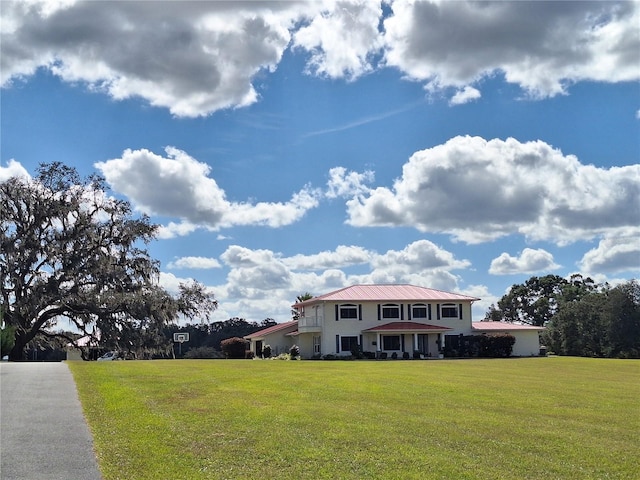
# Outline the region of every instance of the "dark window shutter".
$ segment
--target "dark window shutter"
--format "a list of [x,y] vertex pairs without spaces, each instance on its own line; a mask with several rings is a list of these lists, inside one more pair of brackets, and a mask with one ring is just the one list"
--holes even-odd
[[438,304],[436,305],[437,315],[437,319],[440,320],[440,304]]
[[377,307],[378,315],[378,319],[380,322],[381,318],[381,307],[379,303]]
[[359,336],[359,344],[362,349],[363,346],[363,338],[362,334],[360,335]]
[[412,320],[412,317],[411,304],[408,304],[407,310],[407,314],[408,320]]
[[428,319],[431,320],[432,318],[432,308],[431,304],[428,304]]
[[459,319],[463,320],[462,304],[459,304]]
[[361,322],[362,318],[362,304],[359,304],[358,307],[358,313],[359,319]]
[[337,305],[335,305],[335,320],[338,321],[339,319],[339,306]]
[[400,304],[400,319],[403,320],[404,320],[404,304]]
[[340,353],[340,336],[338,335],[336,335],[336,353]]

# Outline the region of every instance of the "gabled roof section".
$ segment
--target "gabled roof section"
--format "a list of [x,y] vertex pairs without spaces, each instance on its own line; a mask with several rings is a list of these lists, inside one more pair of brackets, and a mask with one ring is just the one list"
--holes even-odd
[[282,323],[266,328],[245,336],[244,339],[249,339],[259,337],[263,337],[270,334],[278,332],[282,330],[283,331],[289,328],[295,328],[297,331],[298,320],[291,321]]
[[416,332],[430,332],[434,333],[452,330],[452,328],[409,321],[403,321],[399,322],[392,322],[380,325],[367,329],[363,330],[363,332],[409,332],[407,331]]
[[423,287],[406,284],[367,284],[365,285],[355,285],[328,293],[297,304],[295,305],[302,306],[312,304],[323,301],[346,301],[350,302],[367,301],[413,301],[417,302],[432,301],[452,302],[463,301],[475,301],[480,300],[479,298]]
[[478,322],[472,322],[472,329],[476,331],[486,332],[507,331],[539,330],[537,331],[545,330],[545,327],[541,327],[529,325],[516,324],[512,323],[505,322],[489,321],[482,321]]

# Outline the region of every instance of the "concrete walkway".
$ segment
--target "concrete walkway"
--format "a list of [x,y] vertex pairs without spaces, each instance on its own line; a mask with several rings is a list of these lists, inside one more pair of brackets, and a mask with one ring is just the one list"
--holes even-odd
[[93,441],[83,415],[75,384],[68,366],[64,363],[14,363],[0,362],[0,480],[97,480],[101,478],[93,449]]

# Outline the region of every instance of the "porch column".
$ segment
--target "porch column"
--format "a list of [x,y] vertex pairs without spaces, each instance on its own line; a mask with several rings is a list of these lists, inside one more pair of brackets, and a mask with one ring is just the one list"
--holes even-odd
[[414,352],[418,350],[418,334],[416,333],[413,334],[414,346],[413,350]]
[[377,349],[378,351],[382,351],[381,339],[381,335],[378,331],[376,334],[377,338],[376,341]]

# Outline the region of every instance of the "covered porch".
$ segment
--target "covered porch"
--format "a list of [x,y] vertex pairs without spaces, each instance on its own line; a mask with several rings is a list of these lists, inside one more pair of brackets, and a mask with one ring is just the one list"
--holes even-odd
[[419,354],[421,358],[438,358],[444,347],[445,333],[450,332],[451,328],[410,321],[402,321],[383,324],[362,331],[362,346],[366,351],[370,348],[376,351],[377,356],[385,356],[397,354],[400,358]]

